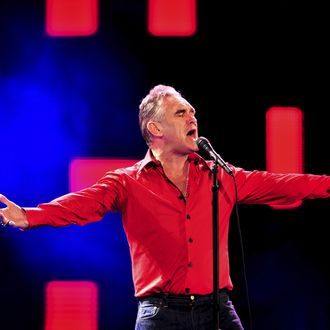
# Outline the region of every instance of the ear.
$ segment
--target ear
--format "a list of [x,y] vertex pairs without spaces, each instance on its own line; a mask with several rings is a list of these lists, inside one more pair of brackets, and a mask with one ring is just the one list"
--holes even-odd
[[162,127],[160,123],[158,122],[153,121],[149,121],[147,125],[147,128],[152,135],[155,136],[159,137],[162,136]]

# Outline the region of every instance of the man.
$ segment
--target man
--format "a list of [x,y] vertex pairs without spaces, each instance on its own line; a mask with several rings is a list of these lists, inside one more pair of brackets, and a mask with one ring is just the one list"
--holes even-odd
[[[73,224],[82,225],[102,219],[107,211],[120,211],[132,258],[133,277],[136,297],[139,301],[136,330],[158,329],[207,330],[214,329],[212,299],[213,283],[212,210],[212,161],[206,161],[196,153],[198,133],[195,109],[181,94],[172,87],[163,85],[156,85],[140,103],[139,121],[142,134],[149,148],[145,158],[131,167],[109,172],[91,187],[62,196],[48,203],[41,204],[34,208],[21,208],[1,195],[0,200],[7,206],[0,210],[3,225],[15,227],[25,230],[46,225],[57,227]],[[299,200],[317,198],[326,198],[330,196],[330,177],[307,174],[278,174],[261,171],[249,171],[227,164],[236,180],[221,167],[218,172],[220,213],[219,218],[219,285],[220,329],[225,330],[239,330],[243,327],[229,296],[233,286],[229,272],[228,234],[230,214],[236,202],[275,205],[295,202]],[[238,192],[237,201],[236,196],[235,183]]]

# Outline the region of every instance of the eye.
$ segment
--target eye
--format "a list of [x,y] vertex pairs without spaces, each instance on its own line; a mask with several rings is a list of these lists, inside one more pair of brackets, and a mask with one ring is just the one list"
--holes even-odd
[[176,112],[176,115],[180,117],[183,117],[186,111],[184,110],[180,110]]

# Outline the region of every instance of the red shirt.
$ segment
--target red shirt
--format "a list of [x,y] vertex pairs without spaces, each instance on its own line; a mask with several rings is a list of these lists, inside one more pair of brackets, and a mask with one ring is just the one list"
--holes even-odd
[[[175,294],[210,294],[213,290],[212,211],[212,187],[213,179],[210,167],[213,162],[204,160],[195,153],[188,156],[190,164],[187,196],[186,201],[180,191],[165,175],[160,162],[153,160],[149,150],[145,158],[131,167],[109,172],[94,185],[83,190],[65,195],[45,204],[41,204],[36,208],[26,208],[30,228],[46,225],[57,227],[73,224],[81,225],[100,220],[109,211],[120,211],[125,232],[128,240],[132,261],[132,270],[136,296],[142,296],[157,292],[163,292]],[[330,177],[323,175],[297,174],[276,174],[263,171],[247,171],[230,165],[236,179],[239,203],[262,204],[285,204],[308,198],[325,198],[330,196]],[[233,178],[219,168],[218,178],[220,183],[219,200],[219,287],[232,289],[233,285],[230,276],[229,268],[228,241],[229,219],[235,203],[235,187]]]

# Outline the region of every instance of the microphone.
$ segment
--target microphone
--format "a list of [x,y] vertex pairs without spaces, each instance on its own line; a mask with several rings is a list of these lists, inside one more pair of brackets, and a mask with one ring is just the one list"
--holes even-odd
[[200,151],[202,151],[209,157],[219,164],[229,175],[233,176],[233,172],[232,171],[227,165],[224,161],[219,154],[217,154],[213,148],[208,140],[204,137],[198,137],[196,141],[196,143]]

